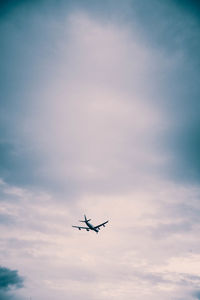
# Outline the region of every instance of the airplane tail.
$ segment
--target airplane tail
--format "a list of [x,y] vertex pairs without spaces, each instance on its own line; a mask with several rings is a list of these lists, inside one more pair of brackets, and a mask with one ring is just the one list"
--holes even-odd
[[84,215],[85,220],[81,220],[78,222],[85,222],[83,223],[90,221],[92,219],[87,219],[86,215]]

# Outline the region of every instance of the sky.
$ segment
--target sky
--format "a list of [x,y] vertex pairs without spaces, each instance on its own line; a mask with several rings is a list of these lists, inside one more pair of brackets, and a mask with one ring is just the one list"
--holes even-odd
[[[79,1],[49,0],[33,1],[7,0],[0,3],[0,155],[0,300],[64,300],[68,299],[97,300],[147,300],[200,300],[200,244],[198,239],[200,226],[200,121],[199,117],[200,75],[200,6],[198,1],[179,0],[124,0],[87,0]],[[77,230],[71,225],[78,225],[85,213],[94,226],[109,219],[108,225],[97,233]]]

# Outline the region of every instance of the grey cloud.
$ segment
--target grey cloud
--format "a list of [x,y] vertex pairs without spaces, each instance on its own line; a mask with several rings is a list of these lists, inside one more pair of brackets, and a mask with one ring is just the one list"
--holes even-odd
[[[58,181],[55,184],[55,176],[51,181],[49,172],[44,169],[42,174],[41,169],[43,165],[40,156],[40,144],[33,148],[33,145],[25,145],[24,141],[19,139],[19,134],[14,132],[16,127],[20,133],[28,132],[30,125],[30,120],[35,127],[34,118],[38,117],[38,111],[40,111],[40,107],[34,98],[39,96],[33,93],[32,83],[35,89],[40,88],[38,77],[43,80],[46,75],[46,67],[50,73],[54,73],[54,66],[53,62],[59,53],[53,45],[58,37],[62,40],[62,17],[57,15],[57,11],[53,13],[48,8],[55,2],[43,2],[41,7],[37,1],[34,7],[39,8],[39,12],[31,6],[23,6],[23,0],[21,3],[23,10],[19,10],[18,5],[7,17],[6,22],[3,18],[1,25],[1,30],[3,38],[2,43],[2,55],[7,63],[2,65],[2,97],[3,101],[2,126],[6,127],[6,133],[2,130],[4,136],[4,140],[1,145],[4,161],[2,165],[1,174],[10,182],[14,182],[22,185],[31,184],[52,186],[54,189],[57,184],[58,186],[57,190],[61,188]],[[69,171],[65,185],[66,190],[70,193],[70,189],[74,189],[75,184]],[[29,124],[20,123],[20,118],[30,113]],[[108,178],[102,184],[102,188],[107,189],[113,185]],[[48,22],[44,22],[42,17],[44,13],[43,4],[47,8]],[[86,185],[86,182],[75,182],[80,188]],[[31,102],[35,102],[34,107],[28,108]],[[94,187],[97,182],[93,182],[90,186]],[[48,129],[43,123],[42,127]],[[67,10],[63,9],[67,16]],[[17,140],[15,136],[18,136]]]
[[12,225],[14,223],[14,219],[9,215],[3,214],[0,213],[0,224],[5,225]]
[[[156,101],[157,105],[163,107],[171,124],[169,131],[166,130],[164,136],[160,140],[161,148],[163,145],[163,151],[171,156],[171,162],[168,163],[168,177],[185,182],[199,182],[200,174],[200,162],[199,158],[200,146],[199,100],[200,94],[200,73],[199,69],[200,59],[200,43],[199,36],[200,24],[199,1],[166,1],[163,5],[159,1],[155,1],[152,7],[152,2],[148,4],[147,1],[132,6],[132,14],[130,13],[130,19],[134,17],[138,20],[137,24],[141,30],[147,42],[166,55],[168,59],[171,63],[170,67],[161,68],[160,76],[157,79],[157,91],[160,100]],[[141,18],[142,22],[137,19]]]
[[[142,34],[142,39],[146,41],[147,46],[154,47],[172,61],[170,67],[162,66],[156,75],[157,87],[151,87],[154,91],[150,98],[156,97],[155,102],[149,100],[151,104],[164,109],[167,115],[168,121],[173,124],[170,130],[158,135],[154,141],[159,153],[171,156],[171,162],[165,167],[152,165],[148,168],[152,171],[182,180],[198,180],[200,174],[199,149],[200,145],[199,140],[198,104],[199,92],[198,78],[200,77],[197,67],[199,60],[198,52],[200,48],[197,37],[199,30],[198,24],[189,16],[185,10],[180,10],[169,1],[161,5],[159,1],[147,2],[149,1],[129,1],[121,5],[119,1],[109,1],[109,7],[113,7],[105,13],[105,7],[97,1],[86,1],[83,6],[80,1],[59,2],[51,1],[34,2],[28,1],[14,1],[12,6],[11,2],[4,6],[5,16],[1,19],[2,53],[2,87],[1,91],[2,97],[2,134],[4,138],[1,144],[1,152],[4,158],[1,169],[1,175],[10,182],[22,185],[39,185],[54,189],[60,190],[64,187],[59,181],[55,182],[55,178],[51,179],[48,170],[42,169],[43,162],[40,156],[40,144],[35,148],[31,145],[25,145],[23,141],[15,131],[16,126],[23,133],[27,131],[32,119],[37,118],[40,107],[35,99],[39,95],[35,91],[40,88],[40,82],[46,81],[46,72],[54,73],[54,62],[59,56],[58,46],[56,42],[67,38],[62,31],[62,23],[68,14],[74,10],[86,12],[103,24],[109,18],[114,25],[121,23],[131,29],[137,28]],[[129,185],[131,186],[136,179],[133,177],[131,168],[138,170],[143,168],[133,161],[129,161],[130,169],[125,167],[112,171],[116,174],[122,172],[112,183],[110,177],[101,183],[100,189],[107,190],[127,184],[119,178],[130,178]],[[65,187],[69,194],[75,190],[74,186],[79,185],[80,190],[88,183],[76,180],[76,184],[70,174],[65,182]],[[29,125],[19,121],[23,114],[29,116]],[[134,140],[127,145],[130,149],[135,148]],[[92,182],[89,188],[95,188],[96,182]],[[126,159],[131,160],[131,155],[128,151]],[[134,81],[129,79],[130,85],[134,85]],[[130,142],[133,136],[128,136]],[[29,106],[32,101],[36,104]]]
[[[200,124],[188,124],[187,128],[179,130],[174,135],[172,142],[172,146],[174,157],[173,161],[174,163],[174,167],[172,167],[173,173],[177,178],[179,178],[185,182],[189,180],[189,181],[198,182],[200,174],[200,160],[199,156],[200,148]],[[198,111],[198,108],[195,104],[195,106]],[[192,120],[192,116],[191,119]]]
[[183,228],[187,229],[188,228],[189,229],[192,224],[199,224],[200,220],[200,207],[196,205],[192,204],[192,199],[190,204],[183,203],[171,205],[166,205],[165,209],[166,208],[168,215],[175,219],[180,218],[183,220],[180,224],[180,226],[182,222]]
[[[191,6],[192,15],[186,10],[187,4],[178,6],[169,1],[135,1],[6,1],[0,15],[1,55],[1,130],[0,155],[2,159],[0,173],[7,181],[20,186],[37,187],[55,192],[65,189],[65,197],[60,197],[60,201],[72,202],[74,194],[106,194],[113,193],[117,196],[122,192],[134,189],[139,181],[141,190],[145,190],[145,181],[157,174],[160,179],[163,175],[170,179],[193,182],[198,180],[200,175],[199,152],[199,72],[199,24]],[[65,249],[77,248],[85,243],[84,234],[76,238],[74,233],[65,230],[71,221],[59,216],[39,214],[40,208],[49,204],[49,199],[45,202],[35,201],[36,196],[25,197],[27,201],[18,203],[16,229],[9,233],[11,238],[1,239],[5,245],[4,254],[8,260],[15,248],[16,258],[21,254],[23,266],[32,279],[37,278],[38,270],[44,272],[43,276],[47,281],[52,275],[52,282],[56,281],[59,289],[60,277],[86,284],[90,280],[104,284],[104,270],[96,268],[97,257],[93,254],[94,241],[89,242],[90,254],[94,260],[92,269],[66,264],[66,268],[57,266],[57,276],[49,274],[47,265],[58,250],[59,264],[68,259]],[[140,281],[154,286],[158,283],[188,286],[192,280],[198,282],[198,278],[190,278],[182,274],[177,281],[168,281],[163,274],[131,268],[126,271],[127,264],[118,272],[113,272],[115,265],[127,249],[135,250],[141,261],[146,260],[162,263],[175,255],[185,254],[189,248],[199,250],[194,227],[199,224],[199,210],[192,205],[188,196],[188,204],[169,205],[156,223],[157,227],[147,226],[143,228],[133,222],[131,236],[126,238],[123,225],[116,245],[110,244],[112,249],[107,257],[109,262],[112,255],[116,255],[116,262],[111,262],[111,269],[108,274],[109,280],[115,283]],[[63,22],[73,10],[87,15],[93,29],[97,23],[97,29],[124,28],[131,33],[134,41],[134,34],[139,35],[145,49],[157,49],[153,54],[153,62],[148,68],[144,82],[141,73],[140,66],[130,65],[138,59],[138,53],[132,52],[127,65],[119,67],[115,73],[120,75],[125,68],[123,83],[117,81],[117,77],[108,76],[102,80],[103,68],[84,66],[87,53],[80,59],[83,48],[75,52],[70,42],[64,50],[67,54],[62,62],[62,41],[68,41],[69,35],[62,29],[67,25]],[[124,104],[128,93],[131,99],[135,92],[143,105],[160,109],[167,121],[166,130],[163,123],[155,124],[134,138],[134,131],[136,126],[135,115],[146,118],[149,114],[143,115],[143,109],[135,108],[136,113],[131,118],[133,122],[126,122],[126,116],[121,121],[117,118],[111,123],[112,112],[101,115],[102,107],[94,106],[97,113],[92,119],[94,110],[89,111],[92,101],[85,110],[82,103],[87,81],[83,85],[72,87],[70,80],[81,74],[74,72],[74,68],[80,71],[83,77],[85,68],[96,80],[93,86],[113,87],[117,95],[121,94]],[[56,87],[60,96],[69,82],[65,98],[69,101],[65,112],[55,92],[56,106],[50,106],[51,95],[43,93],[43,87],[53,93]],[[166,164],[150,162],[143,157],[139,159],[136,154],[143,151],[147,153],[155,152],[157,157],[169,157]],[[99,130],[90,131],[94,120],[99,115],[101,121],[97,124],[103,132],[100,143],[96,142]],[[22,196],[2,193],[1,200],[17,202]],[[69,146],[61,154],[57,149],[63,146],[56,137],[63,127],[63,133],[59,138]],[[66,123],[60,118],[53,120],[53,114],[60,105]],[[0,214],[1,224],[11,224],[12,221],[8,215]],[[59,174],[54,172],[60,161],[66,172]],[[89,148],[83,146],[89,142],[84,132],[85,125],[92,142]],[[0,297],[5,300],[14,297],[2,290]],[[85,252],[80,247],[80,252],[71,256],[74,261]],[[136,71],[135,79],[128,71],[130,66],[134,66]],[[101,171],[99,178],[95,173],[95,169],[86,167],[91,164]],[[99,49],[95,48],[97,54],[105,49],[100,38]],[[104,95],[96,89],[90,98],[99,93],[101,100]],[[62,125],[57,130],[51,125],[55,122]],[[58,67],[64,63],[64,68],[59,71],[55,68],[54,62]],[[33,212],[31,203],[38,207],[38,212]],[[177,232],[182,237],[178,243],[175,239]],[[168,224],[162,223],[162,216],[168,218]],[[70,92],[73,87],[75,91],[70,103]],[[79,43],[80,35],[76,33],[75,43]],[[143,101],[143,91],[147,91],[148,97]],[[43,118],[42,111],[47,111],[48,119]],[[44,300],[42,287],[38,298]],[[187,233],[191,233],[190,246],[187,240]],[[49,81],[48,74],[54,74],[53,81]],[[33,143],[31,128],[36,131]],[[105,134],[113,128],[110,135],[104,140]],[[159,54],[165,59],[163,65],[159,59]],[[94,202],[89,209],[99,201],[94,195]],[[36,273],[28,272],[34,265]],[[128,248],[120,252],[121,244]],[[41,265],[35,266],[35,260],[41,261]],[[111,102],[113,112],[117,103]],[[146,143],[139,143],[148,135]],[[157,132],[150,141],[151,132]],[[22,136],[31,136],[25,142]],[[117,51],[117,47],[111,47],[113,53]],[[49,135],[54,146],[48,143]],[[53,155],[47,156],[50,147]],[[168,187],[160,187],[162,191],[166,191]],[[56,79],[59,83],[57,88],[54,84]],[[52,157],[55,164],[51,169]],[[93,38],[98,35],[89,32]],[[89,249],[85,249],[86,259]],[[71,135],[65,135],[68,129]],[[80,34],[86,31],[87,25]],[[166,295],[157,298],[162,300]],[[103,234],[97,237],[103,239]],[[70,70],[66,77],[66,70]],[[58,197],[52,201],[59,201]],[[112,232],[114,226],[109,227]],[[54,291],[51,296],[54,300]],[[79,210],[83,209],[83,203]]]
[[[200,276],[191,275],[186,273],[177,273],[173,274],[167,273],[169,274],[163,273],[156,273],[141,271],[133,271],[133,277],[137,277],[141,280],[145,280],[144,281],[150,282],[155,285],[158,285],[163,283],[167,285],[174,284],[172,283],[176,282],[176,285],[181,287],[181,286],[193,288],[198,287],[200,283]],[[168,275],[172,275],[172,277],[173,278],[169,279]]]
[[190,13],[191,13],[199,19],[200,19],[200,13],[199,8],[200,10],[200,4],[198,0],[175,0],[174,2],[181,8],[185,10]]
[[170,283],[170,280],[166,279],[163,275],[164,274],[158,273],[149,272],[134,270],[133,268],[132,273],[132,280],[134,277],[139,279],[141,282],[141,280],[145,282],[150,282],[151,284],[158,285],[161,283]]
[[6,292],[0,291],[0,299],[3,300],[22,300],[22,298],[17,297],[17,296]]
[[0,267],[0,290],[9,290],[13,288],[21,288],[23,285],[23,279],[22,277],[18,275],[18,271],[16,270],[11,270],[7,268],[3,267]]
[[192,230],[192,225],[190,222],[186,222],[182,221],[184,222],[172,222],[168,224],[163,224],[161,223],[156,226],[156,228],[153,227],[153,228],[150,227],[149,229],[155,238],[170,238],[172,234],[173,235],[178,233],[179,234],[184,233],[182,232],[187,232]]
[[185,273],[181,273],[159,272],[153,272],[143,269],[143,267],[140,268],[128,266],[127,265],[125,269],[124,266],[120,266],[114,265],[116,266],[112,266],[112,270],[110,270],[105,267],[105,275],[104,280],[109,281],[111,277],[111,272],[112,274],[112,280],[116,279],[116,282],[126,282],[131,281],[135,282],[135,281],[139,280],[140,283],[143,282],[149,283],[155,285],[153,286],[162,284],[169,285],[176,283],[177,286],[184,286],[193,287],[193,288],[199,285],[200,281],[200,276],[193,275]]
[[193,295],[195,299],[200,299],[200,291],[198,290],[194,292]]

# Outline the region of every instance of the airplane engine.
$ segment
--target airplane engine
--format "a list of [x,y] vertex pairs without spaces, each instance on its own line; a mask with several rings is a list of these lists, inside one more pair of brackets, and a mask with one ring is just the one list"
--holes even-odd
[[81,228],[78,229],[81,230]]
[[105,227],[105,225],[102,226]]
[[85,229],[88,231],[89,231],[89,229]]

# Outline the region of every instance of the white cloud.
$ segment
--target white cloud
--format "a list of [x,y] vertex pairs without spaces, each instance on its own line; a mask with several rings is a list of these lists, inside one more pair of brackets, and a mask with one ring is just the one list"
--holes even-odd
[[[6,266],[19,269],[21,274],[26,277],[25,289],[19,292],[23,295],[31,294],[33,298],[41,299],[45,297],[64,299],[72,296],[76,299],[82,294],[86,297],[101,300],[108,297],[119,299],[123,298],[129,300],[134,295],[135,299],[142,300],[148,296],[158,300],[164,292],[164,299],[177,299],[173,296],[181,288],[187,293],[191,293],[190,288],[196,289],[199,283],[198,274],[198,266],[199,250],[195,247],[193,254],[188,247],[189,236],[195,246],[196,234],[196,227],[192,227],[190,233],[181,231],[178,238],[173,236],[173,229],[165,239],[159,239],[150,233],[152,229],[166,220],[163,216],[163,209],[168,216],[167,203],[171,201],[169,194],[176,198],[177,194],[173,184],[157,181],[157,185],[150,185],[145,189],[141,186],[131,193],[120,196],[108,196],[98,194],[82,195],[74,205],[70,206],[61,199],[56,199],[50,194],[24,190],[24,197],[19,198],[17,193],[15,197],[16,201],[2,201],[2,213],[15,212],[12,216],[15,223],[9,227],[9,231],[4,231],[1,238],[1,250],[0,259],[3,259]],[[77,231],[70,226],[77,223],[83,213],[92,218],[92,222],[96,224],[108,218],[110,223],[98,233]],[[193,188],[189,186],[187,191],[177,186],[179,196],[187,194],[188,199],[192,199]],[[12,191],[18,187],[3,184],[1,193]],[[175,222],[173,214],[167,218],[168,224]]]

